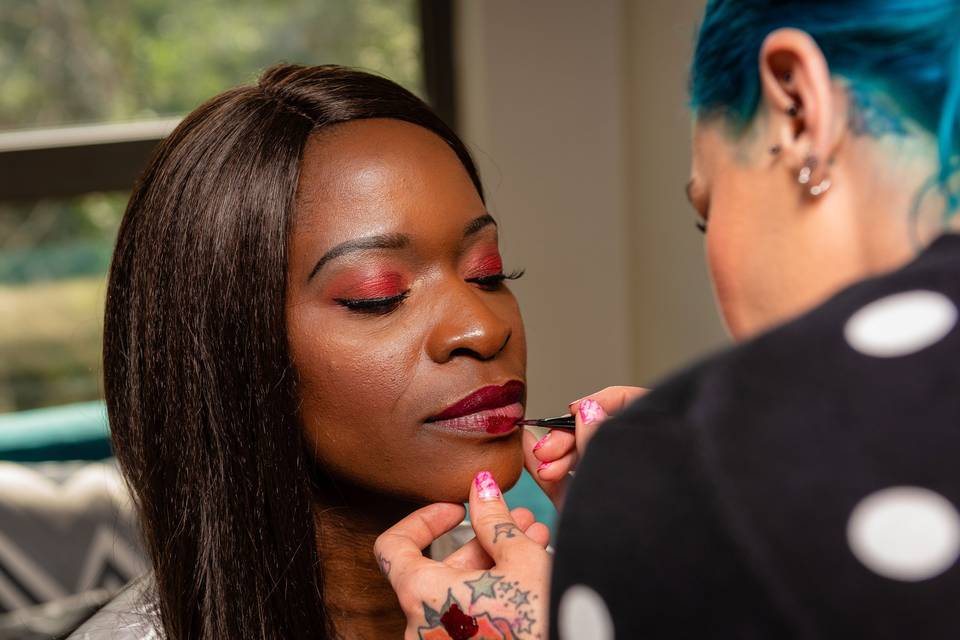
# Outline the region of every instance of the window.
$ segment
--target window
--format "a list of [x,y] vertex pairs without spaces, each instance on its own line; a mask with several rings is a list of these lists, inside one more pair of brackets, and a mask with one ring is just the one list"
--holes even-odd
[[151,148],[174,126],[181,116],[207,98],[231,86],[255,80],[260,70],[280,60],[307,64],[340,63],[380,72],[422,95],[429,94],[440,113],[448,118],[451,94],[449,55],[449,2],[392,0],[6,0],[0,3],[0,295],[0,413],[97,399],[100,393],[100,346],[105,275],[128,190]]

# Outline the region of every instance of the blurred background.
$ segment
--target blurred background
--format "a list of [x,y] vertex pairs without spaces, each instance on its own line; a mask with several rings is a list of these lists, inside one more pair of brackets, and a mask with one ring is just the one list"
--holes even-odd
[[[529,415],[556,415],[572,400],[612,383],[644,385],[725,343],[704,267],[702,240],[683,192],[688,177],[690,116],[686,108],[687,68],[702,0],[3,0],[0,4],[0,461],[0,535],[0,612],[46,602],[92,586],[114,587],[138,568],[113,553],[106,579],[88,566],[56,569],[87,574],[53,589],[49,577],[27,579],[12,570],[3,533],[22,510],[2,510],[11,488],[76,487],[75,468],[51,470],[49,464],[108,459],[99,356],[105,274],[129,190],[152,148],[196,105],[228,87],[254,81],[262,69],[278,61],[351,65],[386,75],[424,97],[462,136],[477,160],[488,191],[490,211],[499,219],[506,266],[526,269],[526,277],[512,284],[523,309],[529,340]],[[119,491],[109,503],[127,514]],[[527,481],[521,501],[537,501]],[[99,472],[114,474],[108,462]]]

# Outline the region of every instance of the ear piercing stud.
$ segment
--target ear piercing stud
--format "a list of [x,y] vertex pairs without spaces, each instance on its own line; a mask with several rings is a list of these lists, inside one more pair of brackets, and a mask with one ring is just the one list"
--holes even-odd
[[817,197],[821,195],[827,191],[832,186],[832,182],[829,178],[825,178],[820,183],[811,187],[809,191],[812,196]]
[[799,172],[797,179],[800,185],[805,185],[809,183],[811,179],[813,170],[817,164],[816,156],[808,155],[802,167]]
[[[798,183],[805,186],[809,184],[811,180],[813,171],[818,164],[818,159],[812,154],[807,156],[797,178]],[[817,197],[827,192],[833,184],[829,177],[825,177],[821,182],[808,188],[811,196]]]

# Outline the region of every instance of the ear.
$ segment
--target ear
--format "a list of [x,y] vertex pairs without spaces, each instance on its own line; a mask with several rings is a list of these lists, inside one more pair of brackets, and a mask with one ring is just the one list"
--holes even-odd
[[829,164],[845,131],[846,107],[837,103],[827,62],[821,50],[811,36],[797,29],[783,28],[769,33],[761,47],[759,63],[762,96],[773,135],[787,167],[799,174],[801,169],[812,160],[807,186],[818,185],[829,177]]

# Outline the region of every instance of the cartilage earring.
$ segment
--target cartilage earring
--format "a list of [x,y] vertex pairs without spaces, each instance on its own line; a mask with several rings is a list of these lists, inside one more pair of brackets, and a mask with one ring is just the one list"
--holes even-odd
[[792,104],[786,111],[787,115],[791,117],[795,117],[799,114],[799,109],[797,105],[796,104]]

